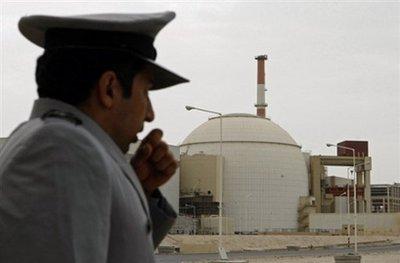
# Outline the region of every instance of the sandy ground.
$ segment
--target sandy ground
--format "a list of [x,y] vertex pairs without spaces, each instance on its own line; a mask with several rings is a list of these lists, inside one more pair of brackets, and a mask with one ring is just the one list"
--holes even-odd
[[[347,236],[300,235],[228,235],[222,237],[222,241],[225,248],[228,251],[259,250],[285,248],[288,246],[292,246],[307,247],[312,246],[314,247],[347,243]],[[218,236],[198,235],[168,235],[161,244],[164,245],[171,246],[171,245],[180,247],[183,244],[197,245],[212,244],[218,245]],[[390,241],[400,243],[400,236],[358,236],[358,242],[365,242]],[[350,239],[353,243],[353,238]]]
[[[315,235],[305,235],[297,234],[295,235],[237,235],[223,236],[223,245],[227,251],[261,250],[285,248],[288,246],[293,246],[308,247],[312,245],[314,247],[334,245],[347,243],[347,236]],[[305,256],[291,257],[275,256],[277,257],[255,258],[250,259],[248,263],[334,263],[334,256]],[[178,246],[189,244],[195,247],[197,245],[212,244],[217,246],[218,242],[218,236],[193,235],[168,235],[161,245]],[[371,253],[363,253],[361,263],[400,263],[400,250],[393,252]],[[395,243],[400,243],[400,236],[359,236],[358,242],[372,242],[389,241]],[[201,263],[202,261],[197,262]]]
[[[293,258],[289,257],[261,259],[251,259],[248,263],[334,263],[334,259],[332,255],[328,257],[299,257]],[[400,251],[395,252],[377,253],[370,254],[366,254],[362,255],[361,262],[364,263],[400,263]]]

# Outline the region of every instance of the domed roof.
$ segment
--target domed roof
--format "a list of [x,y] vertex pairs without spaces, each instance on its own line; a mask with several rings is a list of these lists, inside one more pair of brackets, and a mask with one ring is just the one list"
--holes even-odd
[[[269,119],[256,116],[251,114],[241,113],[235,113],[233,114],[227,114],[222,116],[222,137],[224,142],[255,142],[272,143],[290,145],[299,147],[292,137],[281,127]],[[220,142],[220,117],[214,117],[202,124],[190,133],[180,146],[183,146],[192,144]]]

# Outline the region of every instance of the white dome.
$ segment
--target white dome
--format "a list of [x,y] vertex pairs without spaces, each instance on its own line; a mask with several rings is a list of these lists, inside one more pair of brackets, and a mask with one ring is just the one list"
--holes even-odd
[[[255,116],[255,115],[239,113],[222,115],[222,127],[223,132],[222,136],[224,142],[256,142],[273,143],[290,145],[294,146],[298,146],[296,143],[288,133],[278,125],[268,119]],[[219,117],[214,117],[197,128],[185,139],[181,145],[182,146],[189,144],[193,144],[211,142],[219,142],[220,138],[220,121]]]
[[[231,217],[235,220],[235,231],[268,231],[297,230],[297,208],[300,196],[308,196],[308,176],[305,162],[300,147],[286,131],[272,121],[249,114],[230,114],[222,116],[222,134],[223,140],[222,155],[224,160],[223,169],[223,211],[224,215]],[[220,129],[220,117],[215,117],[202,124],[189,134],[180,146],[180,151],[185,154],[192,155],[200,153],[215,155],[219,155]]]

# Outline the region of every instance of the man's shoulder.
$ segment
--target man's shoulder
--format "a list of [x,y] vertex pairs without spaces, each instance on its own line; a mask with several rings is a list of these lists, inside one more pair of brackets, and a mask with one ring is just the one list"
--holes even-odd
[[103,153],[104,152],[101,145],[96,138],[81,125],[73,123],[64,119],[56,118],[35,118],[21,125],[18,129],[13,132],[2,150],[2,155],[16,154],[42,151],[50,148],[55,149],[59,148],[83,151],[87,151],[94,155],[99,152]]
[[69,121],[64,119],[54,118],[38,118],[28,121],[25,125],[25,127],[21,127],[19,134],[18,132],[13,136],[21,137],[27,141],[39,142],[42,141],[58,141],[66,143],[72,143],[73,145],[78,143],[83,142],[91,144],[96,144],[94,138],[82,125],[73,123]]
[[0,180],[12,176],[13,178],[24,177],[27,175],[27,171],[33,169],[40,174],[63,174],[68,171],[68,172],[76,175],[82,173],[88,178],[92,176],[98,179],[103,178],[107,182],[115,170],[117,166],[109,154],[98,140],[83,127],[66,122],[62,120],[54,119],[43,120],[39,118],[29,121],[17,130],[9,139],[5,147],[0,150]]
[[96,143],[93,136],[82,125],[72,122],[68,120],[56,118],[45,118],[47,119],[40,118],[40,119],[31,120],[37,123],[35,124],[31,131],[29,128],[25,131],[31,134],[32,138],[48,140],[58,140],[75,144],[84,141],[85,143],[94,144]]

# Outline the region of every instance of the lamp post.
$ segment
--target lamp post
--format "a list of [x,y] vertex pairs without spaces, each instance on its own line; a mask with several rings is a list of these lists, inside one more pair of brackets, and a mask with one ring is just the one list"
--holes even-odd
[[[347,216],[351,215],[350,214],[350,178],[349,176],[351,167],[348,167],[347,170],[347,203]],[[350,222],[348,219],[347,229],[348,247],[350,247]]]
[[355,159],[355,149],[353,148],[339,145],[327,143],[326,146],[329,147],[333,147],[345,149],[350,150],[352,151],[353,159],[353,163],[354,179],[353,183],[354,199],[354,243],[354,253],[357,255],[358,250],[357,245],[357,208],[356,189],[356,179],[355,166],[356,168]]
[[224,249],[222,245],[222,211],[223,185],[223,176],[222,149],[222,113],[205,109],[200,108],[191,106],[184,106],[187,111],[195,110],[213,114],[218,115],[220,120],[220,126],[219,147],[219,153],[220,161],[219,172],[220,176],[219,185],[219,250],[221,258],[223,254],[226,254]]

